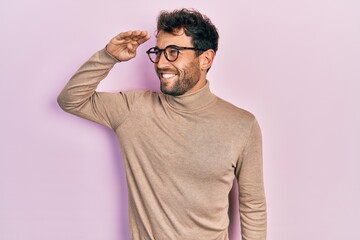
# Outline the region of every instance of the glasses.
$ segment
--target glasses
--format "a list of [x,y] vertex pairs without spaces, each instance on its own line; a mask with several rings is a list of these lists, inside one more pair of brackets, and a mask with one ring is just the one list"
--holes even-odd
[[162,53],[164,52],[164,55],[167,61],[172,62],[176,61],[179,55],[180,50],[188,50],[201,51],[205,51],[207,50],[190,47],[181,47],[174,45],[169,45],[162,49],[155,47],[151,48],[145,52],[148,54],[150,60],[154,63],[158,63],[160,59]]

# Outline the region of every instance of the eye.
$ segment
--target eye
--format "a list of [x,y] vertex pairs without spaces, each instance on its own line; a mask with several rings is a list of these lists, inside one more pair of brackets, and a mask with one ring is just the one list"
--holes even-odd
[[162,53],[161,52],[159,49],[155,48],[154,47],[153,52],[156,56],[158,56]]
[[178,49],[174,48],[169,48],[167,51],[168,55],[173,56],[171,57],[176,57],[178,54]]

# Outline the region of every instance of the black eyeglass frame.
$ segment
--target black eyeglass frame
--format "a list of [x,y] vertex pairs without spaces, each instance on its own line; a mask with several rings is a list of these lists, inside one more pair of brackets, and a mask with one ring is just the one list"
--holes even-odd
[[[153,47],[146,51],[151,62],[156,63],[158,63],[160,59],[162,53],[164,53],[164,55],[167,61],[171,62],[175,62],[178,58],[180,49],[181,50],[190,50],[199,51],[203,52],[208,50],[191,47],[182,47],[174,45],[169,45],[162,49],[161,49],[157,47]],[[170,48],[175,49],[177,50],[177,54],[174,60],[171,60],[168,58],[166,50]],[[151,58],[150,54],[155,54],[156,56],[155,61]]]

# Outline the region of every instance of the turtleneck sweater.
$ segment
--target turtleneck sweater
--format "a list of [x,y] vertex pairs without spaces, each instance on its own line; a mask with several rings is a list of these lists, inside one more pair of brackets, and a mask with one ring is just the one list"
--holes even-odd
[[118,61],[103,49],[94,54],[72,77],[58,97],[58,102],[63,110],[106,126],[114,130],[119,140],[125,164],[129,196],[129,218],[132,240],[228,240],[228,220],[229,194],[235,178],[238,182],[240,215],[242,240],[266,240],[266,207],[263,180],[261,132],[257,121],[252,114],[225,101],[211,93],[208,82],[199,91],[179,96],[171,96],[157,92],[137,90],[117,93],[97,92],[96,88]]

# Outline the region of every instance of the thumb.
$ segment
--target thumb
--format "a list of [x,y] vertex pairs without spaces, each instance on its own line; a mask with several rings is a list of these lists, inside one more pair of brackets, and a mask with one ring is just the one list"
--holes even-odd
[[136,48],[136,46],[130,43],[127,44],[128,52],[131,53],[135,53],[136,51],[137,46]]

